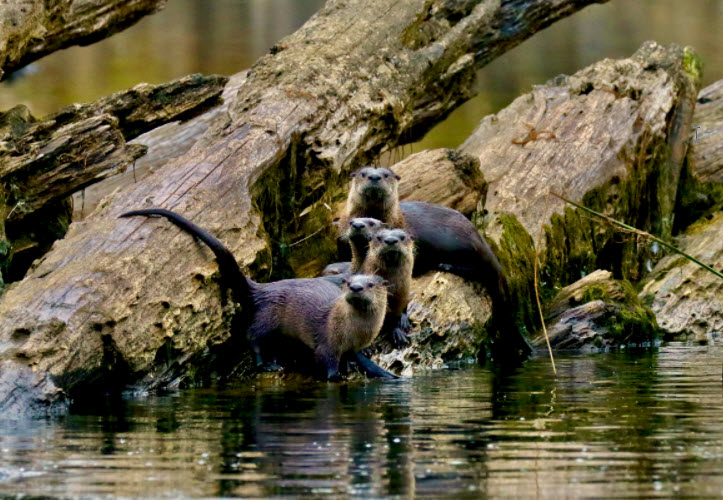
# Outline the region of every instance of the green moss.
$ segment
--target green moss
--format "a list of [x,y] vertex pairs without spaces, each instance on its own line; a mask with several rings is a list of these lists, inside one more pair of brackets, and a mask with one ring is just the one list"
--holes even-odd
[[586,303],[598,300],[607,301],[609,300],[609,295],[607,291],[601,286],[591,286],[590,288],[586,289],[584,293],[582,298],[581,303]]
[[701,80],[703,73],[703,64],[702,60],[695,52],[691,47],[686,47],[684,50],[683,61],[683,65],[684,71],[690,75],[697,80]]

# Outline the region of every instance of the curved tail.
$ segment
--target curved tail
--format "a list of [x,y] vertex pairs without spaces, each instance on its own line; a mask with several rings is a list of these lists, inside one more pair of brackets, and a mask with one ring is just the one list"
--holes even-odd
[[247,318],[251,310],[252,302],[250,284],[242,272],[232,253],[225,247],[223,243],[210,233],[180,215],[165,209],[154,208],[148,209],[136,210],[124,213],[118,216],[122,218],[134,216],[162,216],[186,232],[205,243],[213,252],[219,265],[222,283],[232,292],[233,300],[243,306],[243,313]]

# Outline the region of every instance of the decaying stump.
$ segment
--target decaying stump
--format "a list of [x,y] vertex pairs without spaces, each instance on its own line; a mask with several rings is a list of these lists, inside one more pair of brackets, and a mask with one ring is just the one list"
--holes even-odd
[[[450,3],[445,1],[358,0],[349,2],[331,2],[296,33],[280,41],[269,54],[254,65],[227,118],[214,125],[189,152],[113,198],[85,222],[72,225],[68,233],[21,282],[10,287],[0,304],[0,340],[4,349],[0,361],[0,400],[4,409],[27,410],[27,400],[17,401],[11,394],[20,377],[37,391],[33,400],[44,405],[51,397],[50,387],[59,386],[72,395],[113,382],[149,384],[152,379],[172,373],[191,375],[194,366],[180,362],[207,347],[228,340],[229,314],[222,307],[221,294],[214,281],[216,265],[207,253],[164,221],[116,219],[125,209],[160,206],[176,210],[217,234],[256,277],[284,276],[290,247],[299,233],[308,235],[312,226],[330,221],[332,215],[318,203],[341,182],[337,175],[375,157],[383,147],[415,139],[470,96],[475,70],[545,26],[589,4],[593,0],[545,0],[504,3],[490,1]],[[306,222],[296,218],[305,208],[314,205],[321,208],[306,213]]]
[[546,199],[550,190],[633,226],[664,237],[670,237],[679,175],[687,147],[700,73],[700,63],[690,49],[675,46],[665,47],[648,41],[629,59],[600,61],[570,76],[561,76],[516,99],[511,105],[495,115],[486,117],[460,149],[479,158],[481,170],[489,184],[485,208],[489,213],[484,222],[484,230],[510,277],[511,284],[520,302],[520,313],[530,329],[535,327],[537,313],[533,293],[534,242],[542,224],[546,226],[540,252],[542,284],[545,297],[597,269],[611,269],[616,277],[637,281],[648,258],[647,245],[569,207],[557,198],[551,198],[545,214]]
[[43,254],[55,240],[63,236],[70,220],[71,204],[65,200],[74,192],[124,170],[146,152],[146,146],[126,143],[145,132],[171,121],[189,118],[217,104],[226,77],[191,75],[166,84],[158,85],[141,84],[91,103],[71,105],[41,120],[34,119],[23,105],[0,115],[0,269],[7,281],[21,278],[32,261]]
[[[597,270],[563,289],[546,305],[545,319],[552,350],[574,350],[591,351],[596,349],[652,346],[658,328],[655,316],[650,309],[641,304],[632,285],[627,280],[615,280],[609,271]],[[539,334],[532,342],[537,349],[546,349],[546,342],[543,335]]]
[[165,5],[166,0],[46,0],[42,1],[14,0],[4,0],[0,5],[0,79],[6,77],[14,71],[52,52],[75,45],[87,45],[93,43],[131,26],[143,17],[160,9]]

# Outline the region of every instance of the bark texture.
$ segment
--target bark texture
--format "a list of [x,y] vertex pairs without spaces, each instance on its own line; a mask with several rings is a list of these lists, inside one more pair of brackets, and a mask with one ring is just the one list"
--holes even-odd
[[551,198],[545,212],[547,196],[550,190],[632,225],[665,237],[670,236],[679,177],[688,142],[700,72],[697,60],[690,49],[647,42],[630,59],[601,61],[570,76],[561,76],[520,97],[498,114],[486,117],[460,149],[479,158],[481,171],[490,185],[485,207],[489,214],[483,222],[483,226],[510,278],[512,288],[520,301],[520,313],[530,328],[535,328],[537,313],[533,293],[534,242],[544,223],[544,235],[540,252],[542,283],[547,296],[599,268],[612,270],[616,278],[639,279],[642,267],[648,256],[648,246],[564,205],[560,199]]
[[141,181],[155,170],[163,166],[171,160],[185,154],[202,136],[214,121],[227,114],[229,108],[235,101],[238,90],[245,80],[248,72],[244,71],[230,77],[223,89],[220,103],[197,116],[184,121],[174,121],[145,132],[132,140],[128,144],[142,146],[147,149],[147,153],[135,161],[132,169],[128,169],[89,187],[74,196],[74,207],[73,220],[79,220],[93,212],[103,198],[119,188]]
[[143,17],[160,9],[165,5],[166,0],[46,0],[42,2],[22,0],[4,0],[0,5],[0,80],[14,71],[54,51],[76,45],[87,45],[102,39],[131,26]]
[[[628,281],[615,280],[609,271],[598,270],[561,290],[546,307],[545,319],[551,346],[555,350],[576,350],[591,351],[599,349],[634,347],[651,347],[656,337],[658,329],[655,316],[650,309],[641,304],[633,287]],[[540,334],[533,341],[533,345],[540,350],[547,349],[544,335]]]
[[[256,277],[284,276],[295,235],[309,234],[332,217],[319,201],[341,183],[338,174],[372,159],[384,147],[417,137],[470,96],[476,69],[542,28],[592,2],[588,0],[519,1],[510,3],[382,0],[375,2],[359,1],[329,3],[294,34],[282,40],[252,68],[228,117],[210,128],[205,137],[183,156],[116,196],[82,224],[72,224],[67,236],[18,284],[11,287],[0,304],[0,339],[4,348],[0,369],[20,376],[29,371],[41,381],[51,381],[72,395],[96,383],[137,381],[142,385],[173,372],[188,377],[194,368],[181,361],[211,345],[222,343],[229,338],[229,313],[222,308],[221,294],[215,283],[216,265],[207,252],[164,221],[116,218],[126,209],[159,206],[176,210],[217,234]],[[308,206],[322,207],[308,212],[304,221],[296,217]],[[38,399],[47,397],[47,386],[38,385]],[[11,390],[7,383],[0,386],[0,394]]]
[[[17,253],[30,251],[32,258],[38,258],[54,240],[45,237],[43,227],[56,223],[59,208],[65,198],[89,185],[123,171],[146,152],[146,146],[126,143],[142,133],[169,122],[191,117],[218,103],[226,77],[193,75],[162,85],[142,84],[91,103],[71,105],[39,121],[34,119],[23,105],[0,115],[0,219],[0,237],[5,243],[0,259],[0,266],[6,279],[24,275],[29,259],[23,256],[19,270],[12,266]],[[53,231],[54,238],[63,237],[66,221],[62,231]],[[62,216],[68,218],[64,210]]]
[[[677,254],[670,254],[658,262],[650,276],[646,278],[640,296],[644,302],[650,306],[656,315],[667,339],[688,340],[703,344],[720,339],[723,334],[723,280]],[[677,247],[714,268],[723,271],[723,212],[718,212],[709,220],[704,218],[689,227],[686,231],[676,242]]]

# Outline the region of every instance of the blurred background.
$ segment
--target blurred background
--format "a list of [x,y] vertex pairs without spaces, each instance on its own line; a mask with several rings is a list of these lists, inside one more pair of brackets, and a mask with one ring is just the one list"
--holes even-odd
[[[90,101],[141,82],[160,83],[191,73],[232,74],[248,67],[282,37],[294,31],[325,4],[323,0],[170,0],[164,10],[143,20],[135,26],[111,38],[88,47],[76,47],[55,53],[37,62],[0,85],[0,109],[4,110],[22,102],[38,117],[74,102]],[[701,55],[705,65],[703,84],[707,85],[723,77],[723,0],[612,0],[606,4],[592,6],[553,25],[480,70],[477,97],[461,107],[429,134],[414,150],[435,147],[456,147],[472,131],[483,116],[501,109],[517,96],[561,73],[569,74],[601,59],[629,57],[645,40],[690,45]]]

